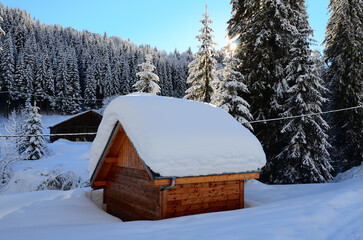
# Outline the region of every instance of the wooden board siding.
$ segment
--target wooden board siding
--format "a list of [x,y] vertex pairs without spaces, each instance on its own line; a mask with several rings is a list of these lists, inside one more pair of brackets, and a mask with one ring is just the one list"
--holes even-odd
[[161,219],[162,205],[163,204],[162,197],[159,186],[155,186],[146,170],[144,165],[137,153],[131,142],[128,138],[121,126],[119,126],[116,134],[110,145],[105,158],[104,164],[108,164],[110,167],[107,174],[107,179],[105,188],[107,193],[104,196],[104,200],[107,207],[107,212],[119,218],[124,221],[139,220],[154,220]]
[[[119,151],[117,165],[121,167],[125,167],[134,169],[145,170],[145,167],[138,155],[136,151],[128,137],[125,137],[125,139]],[[123,135],[126,136],[126,134]]]
[[[249,173],[240,173],[232,174],[216,175],[204,176],[188,177],[184,177],[176,178],[175,183],[176,185],[181,184],[195,183],[212,182],[227,181],[231,181],[247,179],[258,179],[260,173],[258,172],[251,172]],[[171,184],[171,180],[170,178],[167,178],[163,179],[158,179],[154,180],[155,185],[161,186],[165,185],[169,185]]]
[[119,218],[124,221],[139,220],[156,220],[161,218],[161,210],[160,191],[159,187],[155,186],[152,181],[148,177],[146,171],[137,169],[116,166],[112,166],[110,183],[106,185],[106,189],[105,202],[107,206],[107,212]]
[[192,183],[180,185],[177,185],[167,191],[166,195],[167,203],[166,210],[163,217],[168,218],[188,215],[202,213],[221,211],[239,209],[241,201],[240,186],[240,181],[220,181],[222,182],[199,183]]

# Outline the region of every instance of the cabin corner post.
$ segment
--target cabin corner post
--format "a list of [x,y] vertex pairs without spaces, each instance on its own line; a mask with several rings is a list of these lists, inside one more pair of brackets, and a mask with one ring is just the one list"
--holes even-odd
[[240,202],[240,209],[244,208],[244,182],[245,180],[243,179],[239,181],[239,186]]
[[168,190],[163,190],[165,191],[160,191],[160,219],[164,219],[166,218],[167,206],[167,198]]

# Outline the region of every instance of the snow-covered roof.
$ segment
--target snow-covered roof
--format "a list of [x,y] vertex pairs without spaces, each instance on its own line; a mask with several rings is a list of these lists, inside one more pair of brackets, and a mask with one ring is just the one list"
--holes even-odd
[[98,115],[102,116],[102,114],[96,111],[91,109],[92,110],[87,110],[83,112],[78,113],[69,117],[70,118],[67,118],[60,122],[52,126],[49,126],[49,128],[52,128],[61,124],[65,122],[67,122],[67,121],[80,116],[89,112],[93,112],[98,114]]
[[195,101],[137,93],[119,97],[112,101],[107,107],[91,149],[89,167],[90,175],[94,171],[116,123],[120,122],[130,140],[133,144],[140,157],[153,172],[158,173],[162,176],[194,176],[255,171],[264,166],[266,161],[264,152],[260,143],[254,135],[223,110],[211,105]]
[[52,128],[61,124],[69,120],[77,117],[87,113],[89,112],[93,112],[100,115],[101,116],[103,115],[101,114],[100,113],[96,111],[91,109],[92,110],[87,110],[71,116],[68,118],[67,118],[60,122],[55,124],[56,125],[50,126],[48,127],[51,128]]

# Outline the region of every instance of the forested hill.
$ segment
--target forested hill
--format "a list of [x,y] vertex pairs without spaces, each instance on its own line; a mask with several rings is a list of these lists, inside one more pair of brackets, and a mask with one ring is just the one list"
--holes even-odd
[[78,31],[69,27],[65,28],[58,25],[45,25],[34,19],[24,10],[5,7],[0,3],[0,15],[3,19],[1,26],[5,32],[5,36],[1,36],[0,41],[3,49],[0,53],[0,92],[0,111],[6,113],[14,109],[18,109],[27,99],[36,100],[43,110],[65,113],[76,113],[82,110],[101,106],[103,99],[118,94],[126,94],[134,91],[132,87],[137,80],[136,74],[139,70],[138,64],[143,62],[146,53],[153,53],[153,63],[156,67],[155,73],[160,77],[161,95],[179,97],[184,96],[188,71],[188,63],[193,59],[191,50],[183,53],[174,52],[168,55],[165,51],[159,51],[148,46],[137,46],[132,42],[123,40],[119,37],[109,37],[84,31]]

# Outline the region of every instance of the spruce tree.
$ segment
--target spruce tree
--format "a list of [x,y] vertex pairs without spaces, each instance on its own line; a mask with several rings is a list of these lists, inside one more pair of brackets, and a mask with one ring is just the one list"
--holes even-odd
[[160,62],[160,75],[159,75],[162,88],[161,89],[161,95],[164,96],[173,96],[172,91],[173,93],[173,86],[172,81],[169,77],[168,79],[167,64],[167,63],[164,59],[160,59],[159,64]]
[[[339,109],[357,106],[363,106],[363,56],[362,52],[363,46],[363,2],[360,0],[331,0],[329,5],[330,13],[330,17],[326,29],[326,36],[324,42],[326,46],[324,52],[325,60],[328,66],[325,76],[326,81],[329,81],[330,90],[332,94],[330,107],[333,109]],[[335,167],[337,172],[345,171],[354,166],[360,165],[363,161],[363,107],[349,111],[332,113],[331,132],[333,136],[332,141],[334,149],[333,154],[334,162],[338,162]]]
[[287,117],[304,115],[304,117],[296,118],[285,120],[284,125],[281,131],[283,137],[287,142],[280,154],[266,165],[266,169],[270,174],[270,181],[277,183],[300,183],[325,182],[332,178],[331,171],[329,148],[327,131],[329,127],[320,114],[323,103],[328,100],[321,95],[328,90],[323,87],[324,84],[314,60],[312,53],[309,47],[310,42],[309,37],[313,32],[309,25],[304,1],[300,0],[295,2],[291,6],[295,14],[294,22],[298,32],[292,45],[289,53],[291,60],[287,65],[284,70],[286,76],[284,80],[285,84],[281,88],[281,94],[286,99],[280,105],[283,112],[281,117]]
[[[6,37],[2,54],[1,71],[2,69],[2,77],[0,80],[0,87],[4,86],[5,87],[1,89],[9,91],[10,95],[14,97],[14,88],[13,83],[14,85],[15,66],[15,62],[14,47],[11,34],[9,33]],[[1,33],[1,28],[0,30],[0,35]]]
[[154,73],[153,72],[155,68],[155,67],[152,63],[152,54],[147,54],[145,57],[145,62],[141,64],[139,64],[139,67],[141,67],[143,71],[139,72],[135,75],[141,79],[132,86],[138,91],[136,92],[146,93],[157,94],[160,92],[160,88],[156,81],[159,81],[159,77]]
[[249,105],[246,100],[241,97],[243,93],[248,93],[248,89],[244,82],[244,78],[242,74],[236,70],[238,68],[240,61],[236,58],[232,56],[226,56],[224,60],[224,68],[219,71],[221,78],[220,86],[217,92],[213,97],[212,103],[220,107],[229,113],[239,122],[253,132],[253,128],[248,121],[252,120],[252,116],[249,110]]
[[72,96],[71,91],[72,91],[70,83],[70,79],[67,62],[66,54],[64,53],[60,56],[58,68],[57,70],[55,90],[56,94],[56,107],[62,114],[71,113],[68,111],[72,109]]
[[46,99],[46,97],[47,97],[43,88],[43,84],[47,75],[44,57],[43,57],[41,53],[41,57],[38,58],[42,60],[36,62],[35,64],[36,68],[34,82],[34,96],[37,101]]
[[[0,35],[5,35],[5,34],[4,30],[0,27]],[[1,18],[0,16],[0,22],[4,21],[3,20],[2,16]]]
[[78,66],[75,50],[76,49],[72,48],[68,51],[67,56],[67,62],[68,66],[67,68],[68,72],[67,91],[67,98],[68,103],[66,107],[66,112],[69,113],[74,114],[80,112],[81,109],[80,104],[81,93],[80,90],[80,81],[79,77]]
[[85,104],[87,109],[94,109],[96,106],[96,84],[97,82],[94,75],[94,70],[93,65],[88,65],[86,72],[85,86],[84,97],[85,100],[84,103]]
[[11,95],[12,99],[18,100],[21,98],[25,99],[24,88],[25,85],[26,87],[26,72],[23,54],[22,50],[18,55],[18,60],[15,69],[15,73],[14,82],[12,88],[12,93]]
[[203,28],[199,30],[202,33],[196,37],[202,43],[199,47],[199,51],[195,55],[195,59],[188,65],[189,69],[189,75],[187,81],[191,86],[186,90],[184,98],[187,99],[205,102],[210,104],[213,94],[214,90],[212,86],[213,83],[218,81],[216,69],[216,60],[213,58],[216,54],[214,47],[216,45],[213,41],[212,29],[209,25],[213,23],[213,21],[209,19],[208,6],[206,4],[206,10],[201,21]]
[[22,156],[27,160],[37,160],[44,156],[46,147],[45,142],[43,136],[33,136],[43,134],[43,128],[41,119],[41,115],[39,114],[39,110],[34,101],[34,106],[31,106],[30,101],[27,100],[26,107],[28,113],[27,117],[22,125],[22,133],[25,135],[33,135],[24,137],[23,142],[22,149],[23,147]]
[[129,78],[130,72],[129,65],[127,57],[127,55],[123,55],[121,59],[121,68],[120,85],[120,89],[119,91],[121,95],[126,95],[130,93],[130,82]]
[[[232,16],[228,23],[227,31],[230,39],[235,39],[238,44],[235,56],[242,61],[238,69],[245,78],[249,94],[243,94],[244,98],[250,105],[250,111],[255,120],[260,120],[280,117],[284,112],[281,106],[287,98],[282,94],[287,87],[285,78],[287,73],[284,70],[291,61],[290,51],[292,48],[293,42],[298,33],[295,16],[292,6],[290,1],[286,0],[257,0],[247,0],[245,1],[231,1],[232,7]],[[289,140],[284,137],[281,133],[283,126],[283,122],[279,121],[263,122],[254,125],[254,132],[261,142],[267,157],[267,166],[271,163],[278,162],[277,157],[288,143]],[[276,168],[265,168],[261,177],[262,181],[270,181],[271,170]]]

